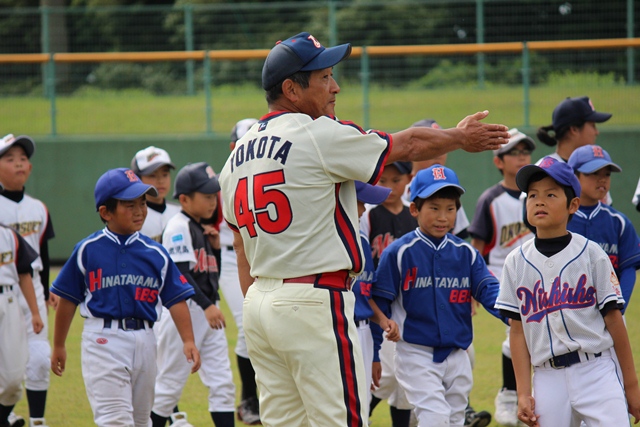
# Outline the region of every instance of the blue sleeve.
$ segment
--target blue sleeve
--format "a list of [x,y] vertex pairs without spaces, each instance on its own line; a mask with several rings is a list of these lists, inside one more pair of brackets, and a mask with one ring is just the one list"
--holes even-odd
[[169,260],[166,277],[160,295],[163,305],[168,309],[175,304],[184,300],[190,297],[195,293],[193,288],[185,277],[180,272],[174,262],[172,261],[167,252],[167,257]]
[[381,347],[383,340],[383,331],[381,327],[375,322],[371,322],[370,327],[373,339],[374,348],[373,357],[373,362],[380,362],[379,351]]
[[630,301],[635,284],[636,278],[636,271],[635,267],[630,267],[620,270],[618,280],[619,278],[621,292],[625,302],[624,305],[623,314],[626,309]]
[[476,250],[476,258],[471,269],[471,278],[472,294],[475,299],[483,305],[488,312],[508,325],[508,319],[501,314],[499,310],[495,309],[495,303],[499,294],[500,286],[498,279],[487,269],[486,264],[484,260]]
[[79,249],[80,245],[78,244],[69,258],[62,268],[51,286],[50,291],[56,295],[78,305],[85,299],[86,289],[85,278],[84,274],[80,271],[78,264]]
[[623,215],[625,225],[624,231],[618,242],[619,266],[620,269],[632,268],[636,270],[640,269],[640,240],[632,224],[628,218]]

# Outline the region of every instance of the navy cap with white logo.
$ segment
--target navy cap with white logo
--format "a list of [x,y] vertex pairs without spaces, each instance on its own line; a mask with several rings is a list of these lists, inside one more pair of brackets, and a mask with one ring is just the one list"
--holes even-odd
[[199,162],[185,165],[177,174],[175,181],[173,198],[177,199],[182,194],[189,194],[195,192],[199,192],[205,194],[213,194],[220,191],[220,186],[215,173],[211,167],[205,162]]

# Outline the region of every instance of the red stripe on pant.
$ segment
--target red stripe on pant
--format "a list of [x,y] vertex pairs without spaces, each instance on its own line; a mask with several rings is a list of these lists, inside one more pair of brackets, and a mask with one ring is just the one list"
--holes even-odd
[[363,427],[363,420],[361,416],[361,404],[358,393],[358,385],[356,376],[355,363],[353,351],[353,344],[348,334],[349,321],[345,315],[345,309],[343,296],[343,292],[338,291],[328,290],[331,294],[333,325],[336,338],[343,385],[344,399],[347,412],[347,427]]

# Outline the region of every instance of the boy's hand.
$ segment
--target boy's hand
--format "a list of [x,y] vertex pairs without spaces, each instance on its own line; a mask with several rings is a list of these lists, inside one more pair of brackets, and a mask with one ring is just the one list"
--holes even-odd
[[221,247],[220,242],[220,238],[219,233],[214,226],[207,224],[202,224],[202,225],[204,229],[204,234],[208,239],[213,249],[220,249]]
[[372,391],[379,387],[380,385],[380,381],[382,369],[381,366],[381,362],[373,362],[372,365],[372,384],[371,389]]
[[52,293],[51,292],[49,298],[47,301],[47,305],[55,310],[57,310],[57,309],[59,302],[59,297],[56,295]]
[[63,345],[62,347],[55,347],[52,349],[51,364],[51,368],[53,373],[58,376],[61,376],[65,369],[67,355],[66,353],[66,349]]
[[189,363],[192,363],[191,372],[192,374],[198,371],[201,365],[201,361],[199,352],[193,341],[189,341],[184,343],[183,347],[183,351]]
[[396,322],[390,319],[386,319],[381,322],[380,326],[386,333],[386,339],[395,342],[399,341],[400,337],[399,328]]
[[42,330],[44,326],[43,322],[38,312],[34,315],[32,315],[32,323],[33,329],[36,334],[39,334]]
[[216,329],[222,329],[226,327],[224,316],[220,309],[214,304],[213,304],[204,310],[205,316],[211,328]]
[[628,407],[628,411],[634,418],[634,424],[637,424],[640,420],[640,390],[637,385],[634,387],[625,387],[625,393],[627,401]]
[[519,420],[528,426],[533,427],[539,427],[538,418],[539,417],[535,412],[535,400],[532,395],[527,397],[518,399],[518,410],[517,414]]

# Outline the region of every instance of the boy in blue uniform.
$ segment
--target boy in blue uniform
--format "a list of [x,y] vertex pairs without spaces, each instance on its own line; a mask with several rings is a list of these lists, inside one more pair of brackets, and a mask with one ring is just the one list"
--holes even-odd
[[416,413],[420,425],[462,425],[473,381],[470,360],[466,350],[472,342],[471,297],[476,298],[492,315],[501,318],[493,306],[499,290],[498,281],[488,270],[482,257],[471,245],[449,233],[453,227],[461,196],[464,192],[454,171],[441,165],[435,165],[418,173],[411,184],[411,213],[417,220],[420,227],[393,242],[382,255],[377,271],[377,280],[373,289],[373,299],[382,311],[399,325],[401,338],[396,345],[396,375]]
[[609,257],[620,282],[620,286],[625,303],[625,310],[629,303],[636,280],[636,270],[640,269],[640,240],[630,220],[623,214],[612,207],[601,202],[609,192],[612,172],[622,172],[621,168],[613,162],[609,154],[601,147],[594,144],[577,148],[570,157],[568,163],[573,169],[579,180],[582,190],[580,197],[580,206],[567,227],[569,231],[577,233],[599,244]]
[[139,427],[148,427],[151,410],[156,369],[156,340],[152,326],[159,318],[162,305],[168,308],[177,326],[184,344],[183,351],[194,372],[200,367],[200,356],[194,342],[191,320],[185,299],[194,294],[193,289],[180,273],[167,252],[161,245],[139,233],[147,213],[145,194],[157,195],[155,188],[142,183],[131,169],[120,168],[107,171],[98,179],[95,189],[96,208],[106,227],[79,242],[51,287],[51,292],[59,296],[60,300],[56,315],[51,370],[60,377],[64,371],[66,360],[65,341],[78,304],[81,315],[85,318],[81,344],[82,352],[82,371],[87,394],[94,416],[94,422],[99,426],[125,425]]

